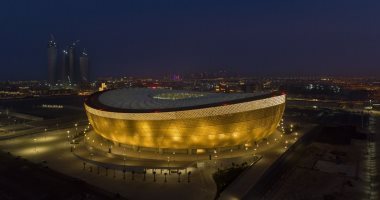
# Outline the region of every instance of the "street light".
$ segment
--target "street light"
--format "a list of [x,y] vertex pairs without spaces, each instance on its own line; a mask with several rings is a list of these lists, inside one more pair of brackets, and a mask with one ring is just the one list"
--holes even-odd
[[36,138],[33,139],[35,144],[35,148],[34,150],[36,153],[36,144],[37,146],[36,142]]
[[93,155],[92,151],[90,154],[91,160],[93,160],[94,153]]
[[178,183],[180,183],[180,179],[181,173],[179,170],[178,175]]
[[191,171],[190,171],[186,174],[188,174],[188,183],[190,183],[190,179]]
[[45,131],[44,136],[44,140],[46,140],[46,136],[47,128],[45,128],[44,131]]
[[126,166],[126,150],[124,146],[124,153],[123,151],[124,158],[123,156],[124,164],[123,162],[124,165],[124,169]]
[[76,133],[75,134],[77,137],[78,133],[78,127],[77,129],[78,124],[76,123],[75,123],[75,127]]

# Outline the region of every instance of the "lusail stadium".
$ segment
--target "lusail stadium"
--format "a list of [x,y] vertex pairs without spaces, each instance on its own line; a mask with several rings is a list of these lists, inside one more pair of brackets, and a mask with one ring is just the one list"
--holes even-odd
[[102,138],[111,142],[118,146],[122,145],[135,150],[154,151],[162,154],[174,152],[191,155],[211,152],[217,149],[219,152],[235,149],[243,148],[268,137],[274,132],[282,117],[285,107],[285,95],[277,92],[245,93],[213,93],[160,89],[138,88],[123,88],[94,93],[85,100],[85,107],[88,118],[96,134]]

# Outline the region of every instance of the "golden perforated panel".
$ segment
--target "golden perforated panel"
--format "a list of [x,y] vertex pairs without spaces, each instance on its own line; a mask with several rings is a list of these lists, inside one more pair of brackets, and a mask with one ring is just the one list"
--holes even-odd
[[285,95],[265,99],[223,106],[191,110],[173,112],[151,113],[114,113],[105,111],[97,110],[85,105],[89,120],[95,131],[103,137],[116,142],[130,145],[154,148],[188,149],[205,148],[212,148],[232,146],[243,144],[259,140],[268,136],[275,130],[282,116],[285,106]]

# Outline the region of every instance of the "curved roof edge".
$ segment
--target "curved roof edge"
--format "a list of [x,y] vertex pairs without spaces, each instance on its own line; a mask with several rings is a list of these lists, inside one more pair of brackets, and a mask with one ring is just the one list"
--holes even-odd
[[105,111],[119,113],[150,113],[167,112],[182,111],[198,109],[222,106],[242,103],[252,101],[264,99],[272,97],[284,95],[285,94],[278,91],[275,91],[270,93],[244,98],[221,102],[216,103],[202,104],[204,105],[189,106],[174,108],[149,109],[134,109],[118,108],[105,105],[99,101],[99,96],[103,93],[108,91],[110,90],[104,90],[106,91],[96,92],[89,96],[85,99],[85,105],[95,109]]

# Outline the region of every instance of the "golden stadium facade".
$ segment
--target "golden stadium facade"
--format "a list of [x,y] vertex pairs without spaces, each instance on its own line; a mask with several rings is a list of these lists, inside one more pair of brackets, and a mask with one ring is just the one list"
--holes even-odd
[[277,93],[263,93],[259,94],[245,93],[238,93],[234,94],[187,92],[175,90],[139,88],[129,89],[120,89],[98,92],[88,97],[85,102],[85,107],[89,121],[97,134],[106,139],[115,143],[139,148],[176,151],[185,150],[190,152],[196,152],[200,149],[215,149],[235,147],[253,143],[266,138],[273,133],[282,117],[285,107],[285,95]]

